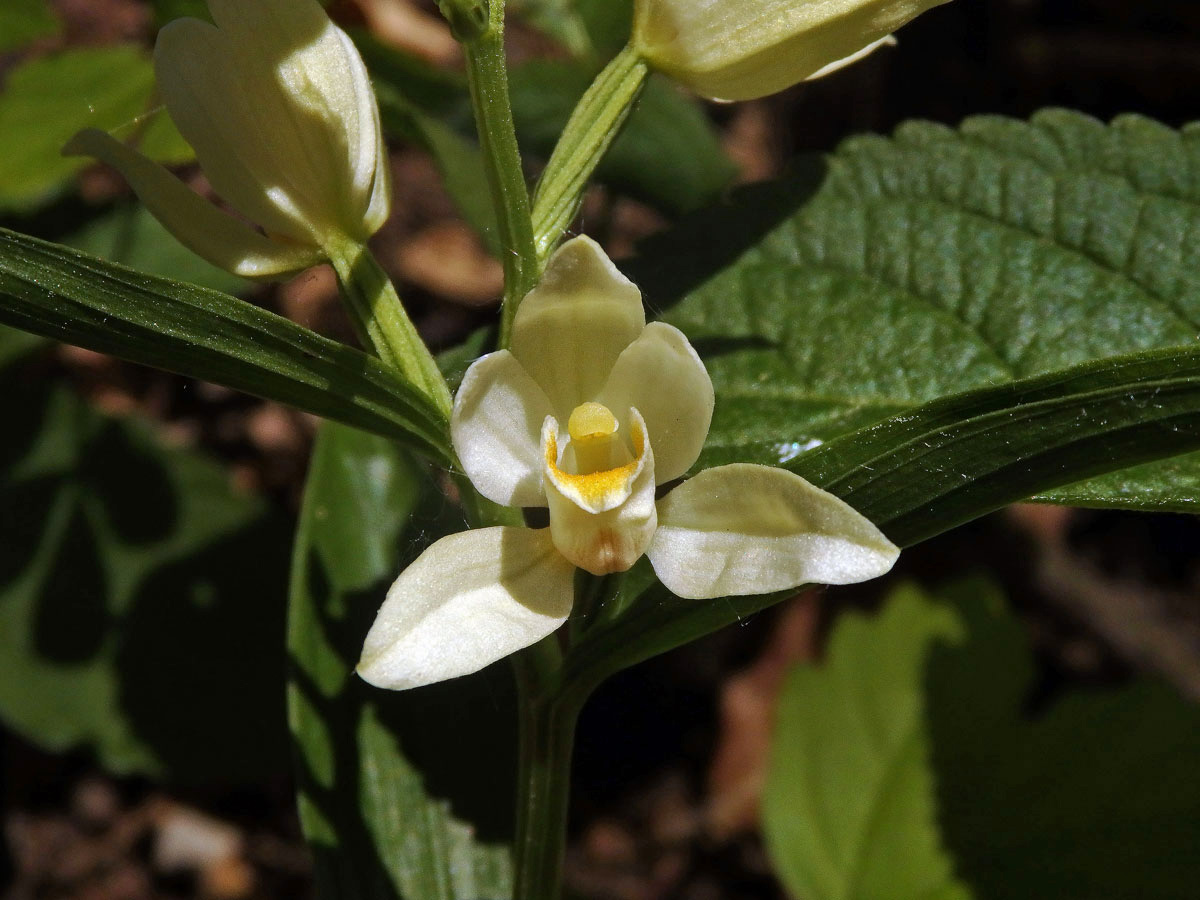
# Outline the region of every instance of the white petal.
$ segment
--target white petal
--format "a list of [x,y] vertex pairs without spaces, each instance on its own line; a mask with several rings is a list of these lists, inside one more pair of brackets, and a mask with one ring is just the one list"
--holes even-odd
[[279,106],[279,98],[264,100],[263,78],[248,76],[240,70],[230,39],[212,25],[191,19],[179,19],[160,30],[154,56],[157,83],[173,122],[193,149],[212,187],[232,206],[270,233],[313,244],[320,236],[305,215],[304,191],[296,181],[308,175],[286,165],[290,155],[276,145],[287,138],[266,113],[266,106]]
[[542,484],[541,426],[550,410],[550,401],[509,351],[498,351],[476,360],[467,371],[455,399],[451,422],[452,441],[466,474],[481,494],[494,502],[508,506],[546,506]]
[[453,534],[437,541],[403,572],[390,589],[365,642],[357,673],[368,682],[383,688],[407,689],[469,674],[538,641],[555,631],[567,618],[573,602],[574,568],[555,550],[546,529],[535,530],[517,527],[494,527]]
[[695,462],[704,444],[711,422],[714,404],[713,386],[703,363],[682,332],[670,325],[658,322],[647,325],[641,335],[622,352],[597,400],[620,415],[635,406],[644,418],[654,457],[656,480],[660,484],[682,476]]
[[[655,462],[651,446],[643,439],[641,453],[633,466],[629,482],[598,497],[580,496],[580,492],[548,472],[544,483],[549,508],[550,530],[555,545],[565,558],[594,575],[626,571],[644,554],[655,532],[657,513],[655,505]],[[636,409],[631,412],[637,427],[645,428]],[[607,502],[619,494],[619,503]]]
[[900,552],[874,525],[841,500],[783,469],[747,464],[736,464],[705,470],[672,491],[658,504],[659,527],[647,552],[658,578],[674,593],[689,600],[764,593],[795,587],[805,583],[846,584],[878,577],[889,570]]
[[556,418],[565,423],[576,405],[595,399],[620,353],[636,339],[646,324],[639,290],[621,274],[599,246],[588,237],[577,237],[563,244],[548,263],[540,284],[522,300],[514,320],[511,351],[550,398]]
[[216,266],[249,278],[274,277],[302,270],[321,261],[323,255],[313,246],[276,241],[263,236],[199,196],[163,167],[99,130],[89,129],[76,135],[64,148],[65,154],[92,156],[120,171],[147,209],[184,245]]

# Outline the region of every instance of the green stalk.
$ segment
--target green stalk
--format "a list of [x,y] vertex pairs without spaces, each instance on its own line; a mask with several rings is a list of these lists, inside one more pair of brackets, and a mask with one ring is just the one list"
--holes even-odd
[[517,305],[535,285],[540,274],[538,256],[534,244],[529,198],[513,123],[503,42],[504,20],[504,0],[491,0],[489,28],[478,37],[464,43],[468,81],[474,114],[502,244],[505,285],[499,339],[499,347],[507,347]]
[[565,850],[573,741],[581,701],[559,695],[540,695],[532,683],[538,679],[518,676],[520,690],[519,793],[516,827],[514,900],[559,900]]
[[337,246],[327,248],[344,299],[359,337],[366,349],[397,370],[429,399],[434,408],[449,422],[451,408],[451,394],[432,355],[409,318],[391,281],[365,245],[350,241]]
[[648,77],[648,67],[635,49],[628,45],[599,74],[576,106],[539,182],[534,201],[533,224],[536,247],[540,263],[544,264],[577,214],[584,190],[595,169],[622,128]]

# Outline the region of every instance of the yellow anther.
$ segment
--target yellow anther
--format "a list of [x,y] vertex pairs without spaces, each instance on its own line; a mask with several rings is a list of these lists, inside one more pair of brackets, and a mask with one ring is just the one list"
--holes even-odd
[[609,409],[603,405],[595,402],[586,402],[576,407],[569,417],[568,432],[572,440],[577,442],[591,438],[606,437],[615,434],[618,428],[617,420]]

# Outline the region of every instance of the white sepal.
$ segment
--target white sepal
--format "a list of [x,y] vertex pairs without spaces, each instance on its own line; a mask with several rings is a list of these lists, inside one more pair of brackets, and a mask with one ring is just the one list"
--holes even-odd
[[644,418],[647,433],[654,452],[655,479],[660,484],[682,476],[694,464],[702,449],[711,423],[714,405],[714,393],[711,380],[702,361],[683,333],[673,326],[658,321],[647,325],[640,336],[622,352],[598,398],[599,402],[621,415],[634,406]]
[[299,271],[320,262],[321,255],[314,247],[265,237],[196,194],[166,169],[102,131],[88,128],[76,135],[64,148],[64,154],[92,156],[117,169],[138,195],[144,205],[178,241],[214,265],[247,278],[275,277]]
[[573,602],[574,567],[556,551],[548,531],[514,527],[494,527],[458,533],[442,538],[423,552],[394,582],[369,632],[357,671],[365,681],[382,688],[407,689],[470,674],[549,635],[566,620]]
[[452,443],[468,477],[483,496],[502,506],[546,506],[542,482],[543,459],[539,437],[542,424],[550,411],[550,401],[509,351],[501,350],[480,358],[470,366],[455,397],[451,421]]
[[647,552],[658,578],[677,596],[694,599],[765,593],[796,587],[804,583],[847,584],[875,578],[889,571],[900,551],[868,520],[838,498],[783,469],[749,464],[735,464],[705,470],[679,486],[658,502],[659,526]]
[[564,243],[551,258],[539,284],[521,302],[513,323],[511,351],[550,399],[555,417],[565,424],[576,405],[595,399],[621,352],[635,340],[646,325],[639,289],[624,277],[599,246],[588,237],[578,237]]

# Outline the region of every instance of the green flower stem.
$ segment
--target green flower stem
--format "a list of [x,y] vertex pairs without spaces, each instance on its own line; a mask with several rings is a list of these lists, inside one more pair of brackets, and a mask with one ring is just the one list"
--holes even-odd
[[468,81],[474,114],[501,239],[505,284],[499,340],[500,347],[507,347],[513,317],[520,301],[536,284],[539,274],[538,258],[534,244],[529,198],[513,123],[503,42],[504,18],[504,0],[492,0],[490,7],[490,26],[481,36],[464,44]]
[[340,289],[359,337],[366,348],[400,373],[429,399],[432,405],[448,423],[451,409],[451,396],[445,380],[431,354],[406,312],[391,281],[365,245],[348,241],[342,245],[328,249],[330,260],[337,275]]
[[575,729],[581,702],[569,697],[538,694],[531,684],[537,677],[517,677],[521,690],[519,798],[516,823],[514,900],[556,900],[560,897],[563,860],[565,851],[571,763]]
[[542,264],[554,250],[577,213],[586,184],[625,122],[647,79],[649,69],[636,50],[628,45],[599,74],[576,106],[539,182],[534,201],[533,221],[535,240],[539,260]]

